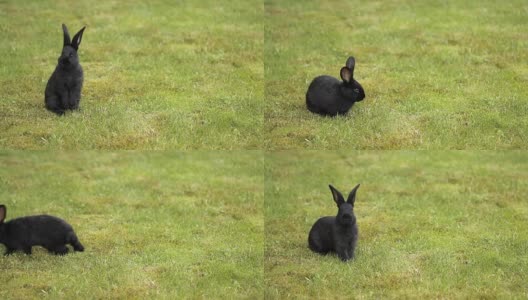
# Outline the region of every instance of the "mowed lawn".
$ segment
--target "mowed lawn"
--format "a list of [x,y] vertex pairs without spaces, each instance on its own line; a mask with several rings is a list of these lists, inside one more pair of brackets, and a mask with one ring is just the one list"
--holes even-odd
[[[8,1],[0,2],[0,148],[15,149],[260,149],[263,132],[263,4],[259,1],[162,1],[103,1],[83,0],[74,2],[45,0],[33,1]],[[59,118],[44,109],[44,91],[47,82],[56,65],[63,43],[61,23],[67,24],[72,37],[82,26],[87,26],[79,50],[80,61],[84,69],[85,78],[80,111]]]
[[[265,132],[267,149],[421,149],[525,149],[528,145],[528,50],[528,2],[523,0],[505,1],[480,1],[460,0],[438,1],[320,1],[271,0],[265,2]],[[305,93],[313,77],[325,74],[338,77],[340,69],[351,54],[356,57],[355,77],[364,86],[366,97],[364,101],[356,104],[346,117],[326,118],[310,113],[305,106]]]
[[[262,298],[264,289],[263,268],[263,158],[261,152],[155,152],[145,153],[105,152],[56,153],[42,152],[4,152],[0,153],[0,204],[7,204],[7,220],[17,217],[45,213],[62,217],[73,226],[86,249],[83,253],[69,254],[63,257],[50,255],[42,247],[34,247],[31,257],[20,253],[6,257],[0,255],[0,299],[92,299],[96,298],[131,299],[159,298],[165,299],[200,298]],[[1,245],[0,249],[2,255],[5,247]]]
[[[346,299],[383,299],[387,298],[416,299],[444,298],[451,299],[519,299],[528,297],[528,201],[528,154],[520,152],[437,151],[419,152],[383,151],[361,152],[281,152],[266,155],[265,188],[265,265],[266,299],[299,298]],[[337,209],[327,184],[332,184],[346,195],[358,183],[362,184],[357,193],[355,208],[359,230],[359,238],[356,260],[344,264],[334,255],[321,256],[310,251],[307,245],[308,233],[313,223],[321,216],[336,214]]]

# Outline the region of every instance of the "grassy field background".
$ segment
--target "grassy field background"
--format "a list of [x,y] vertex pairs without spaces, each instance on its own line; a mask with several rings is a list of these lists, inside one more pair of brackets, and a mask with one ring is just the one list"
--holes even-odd
[[[266,155],[265,176],[265,265],[266,299],[296,298],[300,297],[330,299],[350,298],[455,299],[479,298],[490,299],[519,299],[527,297],[528,265],[528,154],[520,152],[471,152],[449,151],[407,152],[403,151],[339,152],[274,152]],[[330,183],[347,194],[356,183],[362,183],[356,198],[355,213],[358,219],[359,241],[356,260],[345,264],[334,255],[322,256],[311,252],[307,246],[308,233],[313,223],[321,216],[336,214],[337,210],[328,187]]]
[[[265,131],[266,149],[411,149],[525,149],[528,145],[526,134],[528,130],[528,50],[528,2],[521,0],[503,2],[459,0],[439,1],[321,1],[267,0],[265,4]],[[318,75],[326,74],[337,77],[349,54],[356,57],[355,78],[365,87],[366,99],[354,106],[347,117],[323,118],[308,112],[305,106],[305,94],[310,81]]]
[[[4,152],[0,152],[0,203],[8,205],[7,220],[21,216],[46,213],[65,218],[74,228],[87,251],[60,257],[49,255],[43,248],[35,247],[32,257],[20,253],[6,257],[0,255],[0,299],[62,298],[69,299],[115,298],[120,299],[144,299],[149,297],[170,299],[193,298],[263,298],[263,266],[263,157],[261,152],[250,151],[242,152],[149,153],[97,152],[67,153],[31,152]],[[5,248],[1,245],[1,255]]]
[[[160,0],[146,1],[13,1],[0,1],[0,118],[0,148],[15,149],[260,149],[263,133],[263,4],[259,1],[166,1]],[[87,26],[79,50],[80,60],[85,72],[85,79],[81,103],[81,111],[59,118],[44,109],[44,90],[48,79],[54,69],[62,47],[62,23],[66,23],[72,35],[83,26]]]

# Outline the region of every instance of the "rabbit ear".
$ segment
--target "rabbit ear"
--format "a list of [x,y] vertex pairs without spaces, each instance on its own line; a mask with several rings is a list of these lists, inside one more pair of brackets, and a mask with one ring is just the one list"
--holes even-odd
[[359,188],[360,184],[357,184],[352,190],[349,195],[347,200],[347,204],[348,203],[352,204],[352,206],[354,205],[357,189]]
[[344,203],[344,198],[340,192],[331,185],[329,185],[329,187],[332,193],[334,201],[335,201],[338,207],[342,204]]
[[343,67],[342,69],[341,67],[340,74],[343,81],[349,83],[351,78],[352,78],[352,73],[348,67]]
[[86,27],[83,27],[73,38],[72,43],[72,47],[76,50],[77,50],[81,42],[83,33]]
[[353,76],[354,69],[355,67],[355,58],[351,56],[351,57],[348,58],[346,62],[346,67],[349,68],[352,74],[352,78]]
[[62,27],[64,35],[64,41],[63,46],[66,46],[71,45],[71,41],[69,33],[67,28],[65,24],[62,24]]
[[0,205],[0,223],[3,223],[6,217],[6,206],[4,205]]

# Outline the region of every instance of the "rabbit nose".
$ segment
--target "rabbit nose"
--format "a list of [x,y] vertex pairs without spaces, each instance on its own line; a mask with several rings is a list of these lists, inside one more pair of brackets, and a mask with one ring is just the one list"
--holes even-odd
[[342,216],[344,217],[342,218],[347,219],[351,219],[351,215],[347,214],[346,214]]

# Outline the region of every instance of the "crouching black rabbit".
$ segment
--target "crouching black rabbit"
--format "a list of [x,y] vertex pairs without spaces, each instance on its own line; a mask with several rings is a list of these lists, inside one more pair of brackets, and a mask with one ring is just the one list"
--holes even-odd
[[365,97],[364,89],[353,77],[355,65],[355,61],[354,57],[349,57],[345,66],[341,68],[340,73],[342,82],[333,77],[325,75],[316,77],[311,83],[306,94],[306,104],[309,111],[322,115],[334,116],[338,114],[346,114],[355,102],[362,101]]
[[79,59],[77,51],[82,39],[85,26],[70,41],[70,37],[66,25],[62,24],[64,39],[62,52],[58,60],[58,63],[47,84],[45,92],[45,105],[47,109],[59,115],[63,115],[66,110],[74,110],[78,109],[80,101],[83,82],[83,71]]
[[6,250],[5,255],[8,255],[18,250],[20,250],[27,254],[31,254],[32,250],[32,246],[41,246],[47,249],[51,253],[58,255],[65,255],[69,251],[66,244],[72,244],[74,251],[84,251],[84,247],[79,241],[72,227],[62,219],[53,216],[45,215],[32,216],[16,218],[4,223],[6,215],[6,207],[0,204],[0,243],[6,245]]
[[356,222],[356,218],[354,214],[354,205],[356,192],[359,187],[359,183],[350,193],[346,202],[344,200],[342,194],[331,185],[329,185],[334,199],[338,207],[338,212],[336,217],[329,216],[320,218],[311,228],[308,239],[309,247],[312,251],[322,254],[326,254],[330,252],[336,252],[339,258],[343,261],[353,259],[358,237],[358,228]]

